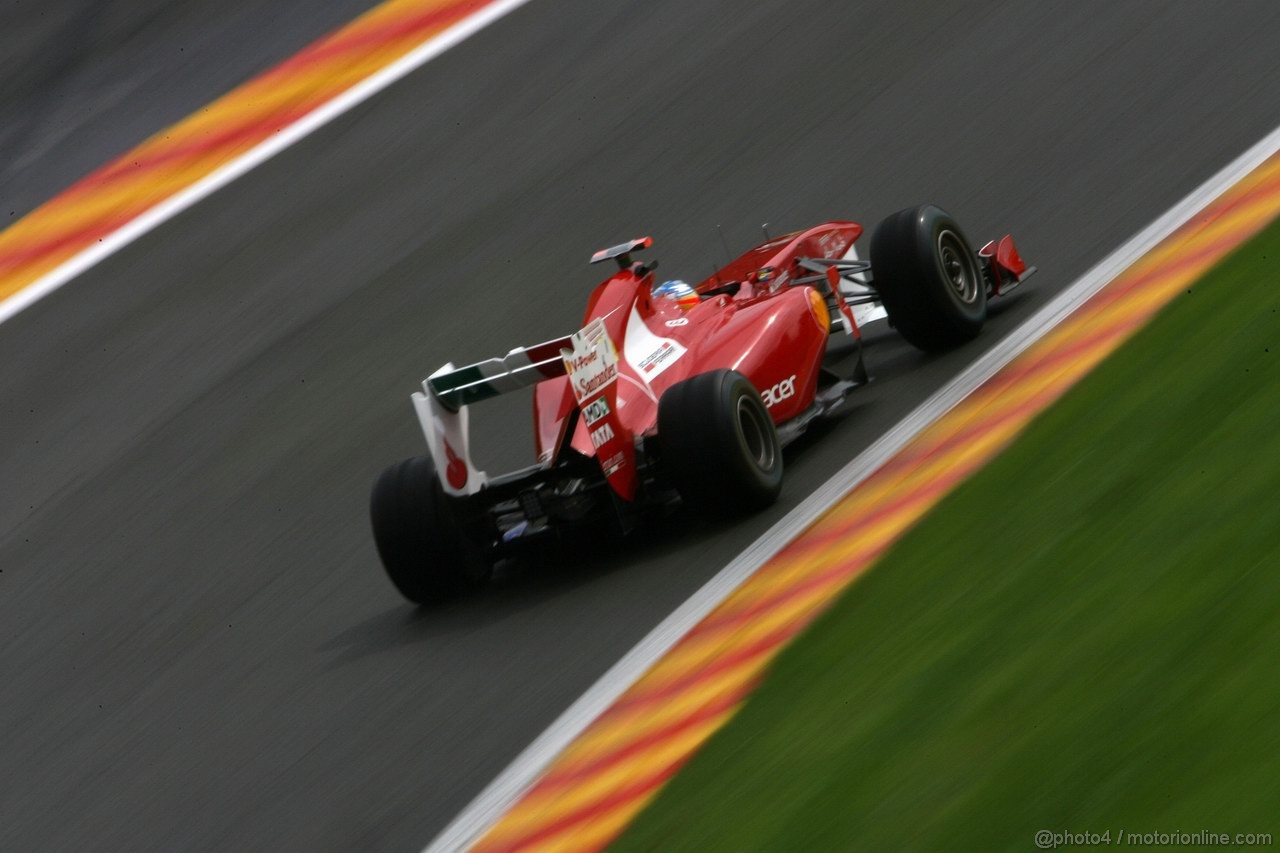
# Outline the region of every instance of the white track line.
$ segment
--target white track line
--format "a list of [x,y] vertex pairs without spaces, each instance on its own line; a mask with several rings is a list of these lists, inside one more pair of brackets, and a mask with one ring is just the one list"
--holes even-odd
[[498,0],[426,41],[398,60],[375,73],[198,181],[145,212],[0,303],[0,323],[5,322],[91,268],[161,225],[303,139],[487,26],[529,2],[525,0]]
[[537,779],[553,759],[690,630],[826,510],[897,453],[918,434],[946,413],[1140,258],[1280,148],[1280,130],[1276,129],[1067,287],[1058,296],[933,395],[780,520],[663,621],[600,678],[461,812],[424,851],[428,853],[449,853],[469,847],[502,816]]

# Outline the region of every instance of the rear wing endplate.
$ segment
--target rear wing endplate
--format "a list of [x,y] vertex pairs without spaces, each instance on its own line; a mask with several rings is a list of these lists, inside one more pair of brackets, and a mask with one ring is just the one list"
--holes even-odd
[[448,494],[456,496],[475,494],[484,486],[488,476],[473,465],[469,445],[469,405],[567,374],[561,350],[572,347],[572,338],[567,336],[530,347],[514,349],[502,358],[493,358],[459,368],[450,363],[443,366],[423,382],[423,390],[411,396],[443,489]]

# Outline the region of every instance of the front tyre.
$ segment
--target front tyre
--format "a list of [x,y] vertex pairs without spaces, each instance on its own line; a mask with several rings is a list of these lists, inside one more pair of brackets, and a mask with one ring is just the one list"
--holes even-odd
[[894,326],[911,344],[924,351],[940,351],[956,347],[976,337],[984,324],[987,312],[987,290],[976,255],[955,220],[942,210],[932,205],[924,205],[895,213],[878,224],[872,239],[870,256],[875,287]]
[[376,546],[384,568],[395,587],[410,602],[425,604],[445,600],[482,585],[490,575],[491,567],[458,525],[429,457],[421,456],[402,461],[385,469],[374,484],[370,505],[371,519]]
[[782,487],[783,467],[781,448],[776,429],[756,387],[743,375],[723,368],[689,378],[667,389],[658,405],[658,440],[665,469],[684,501],[702,508],[733,514],[742,514],[762,509],[775,502]]

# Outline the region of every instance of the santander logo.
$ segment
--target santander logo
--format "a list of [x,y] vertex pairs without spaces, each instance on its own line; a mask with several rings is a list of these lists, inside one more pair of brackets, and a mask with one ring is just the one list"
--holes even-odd
[[617,379],[617,370],[615,366],[607,365],[604,370],[589,377],[578,380],[578,393],[579,399],[584,399],[596,391]]

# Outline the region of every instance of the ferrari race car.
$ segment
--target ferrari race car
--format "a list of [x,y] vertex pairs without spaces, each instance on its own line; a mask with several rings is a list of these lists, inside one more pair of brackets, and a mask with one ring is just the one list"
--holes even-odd
[[[864,229],[855,222],[834,221],[765,241],[700,283],[681,301],[655,294],[654,262],[635,261],[632,255],[653,245],[646,237],[596,252],[591,263],[615,262],[618,268],[589,297],[582,328],[573,334],[467,366],[447,364],[428,377],[412,397],[430,452],[385,469],[372,490],[371,515],[377,551],[392,582],[405,597],[419,604],[449,597],[487,581],[495,562],[531,542],[564,535],[585,525],[631,531],[646,515],[683,502],[716,514],[748,513],[775,502],[783,481],[783,448],[868,380],[862,359],[860,326],[883,318],[920,350],[945,350],[974,338],[984,325],[988,298],[1005,294],[1035,272],[1022,261],[1010,235],[973,250],[955,220],[935,206],[903,210],[880,223],[872,236],[869,261],[860,258],[854,246]],[[469,452],[468,420],[472,406],[492,397],[532,385],[537,463],[496,477],[475,469]],[[846,335],[857,348],[856,365],[843,377],[823,366],[831,336]]]

